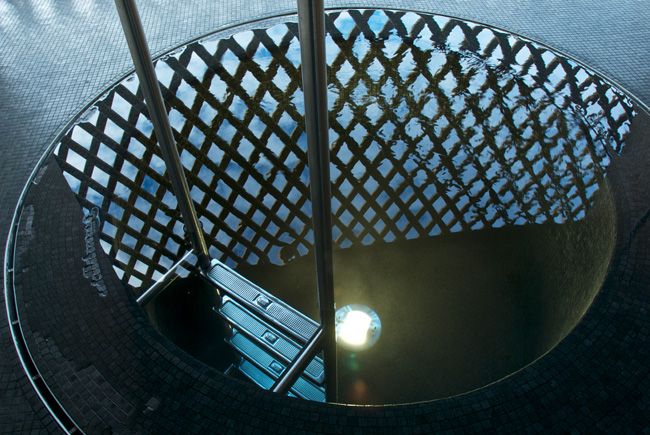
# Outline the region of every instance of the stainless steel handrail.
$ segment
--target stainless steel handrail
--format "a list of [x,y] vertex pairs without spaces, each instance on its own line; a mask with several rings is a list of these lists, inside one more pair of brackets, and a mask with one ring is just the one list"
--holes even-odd
[[152,285],[136,299],[137,303],[142,306],[146,305],[149,302],[162,291],[165,287],[165,285],[171,276],[175,273],[177,268],[182,264],[193,254],[194,254],[194,250],[190,250],[177,262],[168,270]]
[[127,41],[149,114],[153,127],[179,207],[188,237],[198,258],[200,267],[204,270],[210,267],[210,261],[208,249],[201,226],[192,201],[188,185],[180,159],[155,71],[140,18],[134,0],[115,0],[116,5],[124,33]]
[[270,390],[277,393],[283,394],[290,390],[290,389],[303,372],[308,365],[321,348],[321,343],[324,336],[324,331],[322,327],[319,328],[308,342],[300,351],[274,383]]
[[305,127],[308,145],[308,161],[310,176],[310,186],[317,282],[321,325],[323,332],[323,346],[325,373],[326,400],[331,403],[337,400],[337,366],[335,324],[335,305],[333,289],[332,241],[330,164],[329,155],[327,89],[327,68],[325,54],[325,20],[323,0],[297,0],[301,57],[302,83],[305,105]]

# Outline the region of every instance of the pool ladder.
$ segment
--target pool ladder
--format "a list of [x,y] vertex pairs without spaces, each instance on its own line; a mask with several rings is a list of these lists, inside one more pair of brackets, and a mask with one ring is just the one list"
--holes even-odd
[[[221,317],[230,325],[232,332],[225,340],[240,356],[239,360],[226,370],[227,375],[237,372],[263,388],[297,397],[318,401],[326,401],[324,362],[317,354],[322,336],[322,330],[318,323],[250,281],[220,261],[212,260],[209,268],[203,271],[202,275],[219,293],[219,305],[212,308],[215,313]],[[137,298],[138,305],[145,306],[174,282],[178,277],[176,271],[194,255],[194,251],[190,250],[151,286]]]
[[[314,321],[245,278],[221,262],[213,260],[212,267],[205,275],[211,283],[217,287],[221,296],[221,304],[213,309],[232,326],[232,334],[226,340],[242,358],[228,370],[237,371],[261,387],[270,390],[289,373],[287,369],[297,362],[301,350],[318,336],[319,325]],[[302,365],[306,364],[303,375],[296,378],[288,391],[290,395],[317,401],[325,401],[324,376],[323,360],[319,356],[307,355]]]
[[[275,392],[292,394],[302,397],[333,402],[337,400],[337,374],[332,255],[331,212],[327,95],[327,71],[325,53],[325,25],[323,0],[297,0],[299,35],[310,185],[316,277],[320,314],[320,325],[249,281],[222,263],[211,258],[206,240],[189,189],[138,11],[134,0],[114,0],[139,80],[139,84],[164,162],[192,250],[205,277],[217,287],[222,295],[222,305],[216,309],[233,326],[234,334],[228,341],[242,356],[242,360],[236,369],[257,383]],[[168,281],[175,279],[175,269],[191,255],[188,253],[137,299],[140,304],[144,305],[167,286]],[[315,355],[322,351],[322,359]]]

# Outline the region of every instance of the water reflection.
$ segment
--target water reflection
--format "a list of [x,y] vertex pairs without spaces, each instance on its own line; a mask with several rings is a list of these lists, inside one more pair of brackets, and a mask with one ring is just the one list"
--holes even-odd
[[[635,112],[629,99],[581,66],[531,42],[477,24],[431,15],[373,10],[352,10],[327,14],[327,46],[335,244],[341,248],[506,226],[575,221],[584,218],[611,158],[620,152]],[[169,117],[176,134],[196,205],[214,256],[230,264],[280,263],[308,252],[312,242],[302,98],[296,23],[288,22],[189,45],[158,62],[156,68],[170,107]],[[182,226],[135,77],[129,77],[105,96],[65,135],[55,154],[69,184],[84,207],[99,206],[103,217],[102,242],[122,280],[135,288],[148,284],[185,252]]]

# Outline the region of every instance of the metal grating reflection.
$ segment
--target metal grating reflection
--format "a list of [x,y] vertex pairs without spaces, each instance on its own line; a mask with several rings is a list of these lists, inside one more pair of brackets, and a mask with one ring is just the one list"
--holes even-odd
[[[620,153],[634,113],[632,101],[578,64],[532,42],[473,23],[432,15],[379,10],[351,10],[328,13],[327,52],[328,56],[334,240],[338,248],[504,226],[573,221],[584,217],[612,156]],[[225,39],[208,39],[187,46],[157,62],[156,70],[161,82],[194,201],[214,257],[230,264],[269,262],[280,264],[309,251],[312,239],[305,135],[303,129],[297,24],[288,22],[261,29],[241,32]],[[64,136],[54,155],[83,207],[99,206],[102,218],[101,241],[122,281],[136,288],[148,285],[185,252],[182,226],[135,77],[131,76],[109,92]]]

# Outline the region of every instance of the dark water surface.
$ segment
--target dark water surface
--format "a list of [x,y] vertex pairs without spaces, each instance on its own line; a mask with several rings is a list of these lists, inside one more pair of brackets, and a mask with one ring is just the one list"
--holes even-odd
[[[339,348],[340,401],[359,404],[402,403],[444,397],[481,387],[523,367],[550,349],[573,328],[588,307],[600,287],[608,267],[614,240],[613,209],[604,190],[587,218],[578,222],[510,227],[335,251],[335,296],[338,307],[359,302],[372,307],[380,315],[383,333],[373,348],[355,353]],[[317,301],[314,296],[313,256],[305,256],[285,266],[257,266],[241,268],[244,274],[312,317],[318,319]]]

